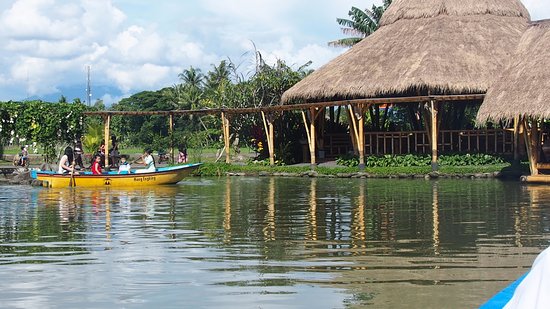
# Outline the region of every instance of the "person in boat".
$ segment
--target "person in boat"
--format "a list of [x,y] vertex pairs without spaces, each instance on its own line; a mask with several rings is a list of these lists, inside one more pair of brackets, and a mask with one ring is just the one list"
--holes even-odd
[[74,156],[73,149],[69,146],[65,148],[64,154],[61,158],[59,162],[58,173],[63,174],[71,172],[75,173],[74,164]]
[[28,157],[28,153],[27,146],[22,146],[21,149],[19,163],[20,166],[25,166],[27,165]]
[[118,174],[129,174],[130,172],[131,166],[129,162],[127,162],[127,158],[126,155],[121,155],[120,158],[120,162],[118,172]]
[[101,156],[97,154],[96,154],[94,158],[94,162],[92,164],[91,168],[92,174],[97,175],[98,175],[102,174],[101,161]]
[[75,160],[75,167],[78,166],[80,170],[85,168],[83,161],[82,162],[83,148],[82,143],[80,139],[77,139],[75,142],[74,154]]
[[111,167],[114,168],[118,167],[119,162],[120,158],[117,139],[115,135],[111,135],[111,144],[112,146],[109,151],[109,162]]
[[103,166],[105,159],[105,140],[102,140],[101,143],[100,147],[98,149],[98,153],[100,154],[101,158],[101,165]]
[[155,172],[156,168],[154,159],[152,155],[152,150],[150,149],[146,149],[141,157],[141,161],[145,166],[145,168],[136,170],[136,173],[144,173]]
[[187,163],[187,148],[185,147],[180,147],[179,150],[178,158],[177,162],[180,163]]

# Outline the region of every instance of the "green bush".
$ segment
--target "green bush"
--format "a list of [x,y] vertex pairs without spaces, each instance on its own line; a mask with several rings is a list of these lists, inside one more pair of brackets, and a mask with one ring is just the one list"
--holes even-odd
[[[408,154],[406,155],[365,156],[365,167],[418,167],[429,166],[431,163],[431,156],[424,154]],[[449,154],[445,155],[441,155],[438,161],[441,166],[473,166],[488,165],[503,164],[507,162],[500,157],[487,154]],[[358,157],[354,156],[346,156],[337,158],[337,164],[352,167],[358,166],[359,162]]]

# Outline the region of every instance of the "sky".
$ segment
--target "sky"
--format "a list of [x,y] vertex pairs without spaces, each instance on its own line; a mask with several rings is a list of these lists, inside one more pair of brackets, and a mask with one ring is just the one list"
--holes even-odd
[[[245,76],[251,72],[254,64],[254,50],[258,50],[270,64],[280,58],[295,69],[312,60],[311,68],[318,68],[344,51],[340,48],[328,47],[327,42],[344,37],[336,21],[338,17],[347,18],[349,9],[353,6],[363,9],[383,2],[371,0],[146,0],[0,0],[0,101],[34,99],[56,101],[63,95],[70,101],[76,98],[86,101],[87,67],[90,67],[92,102],[99,99],[109,105],[135,93],[147,90],[156,90],[179,83],[178,74],[192,66],[206,72],[223,60],[231,60]],[[522,0],[534,20],[550,18],[550,0]]]

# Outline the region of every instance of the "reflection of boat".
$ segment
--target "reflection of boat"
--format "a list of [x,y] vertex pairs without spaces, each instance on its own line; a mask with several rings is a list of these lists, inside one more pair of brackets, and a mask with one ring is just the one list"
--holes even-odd
[[99,175],[94,175],[88,172],[73,175],[67,174],[60,174],[48,171],[31,172],[31,176],[36,179],[43,181],[43,186],[54,188],[69,187],[70,185],[71,177],[74,177],[74,187],[123,187],[146,186],[170,184],[174,184],[180,181],[203,163],[196,163],[194,164],[189,164],[157,168],[156,172],[140,173],[132,172],[128,174],[119,174],[116,172],[110,172]]

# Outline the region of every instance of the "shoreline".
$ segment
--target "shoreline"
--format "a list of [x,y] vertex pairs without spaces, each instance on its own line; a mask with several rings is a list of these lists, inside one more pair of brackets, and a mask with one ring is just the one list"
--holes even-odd
[[[527,174],[525,170],[507,165],[452,167],[443,166],[438,172],[431,171],[431,167],[385,167],[367,168],[363,171],[358,171],[358,167],[348,167],[336,165],[334,161],[317,164],[313,170],[308,163],[284,166],[246,165],[237,163],[233,164],[219,163],[205,163],[191,177],[296,177],[319,178],[345,178],[423,180],[450,179],[495,179],[519,181],[521,177]],[[0,164],[0,185],[28,185],[39,186],[36,180],[31,179],[29,171],[6,164]],[[31,166],[32,169],[39,166]]]

